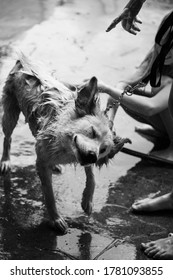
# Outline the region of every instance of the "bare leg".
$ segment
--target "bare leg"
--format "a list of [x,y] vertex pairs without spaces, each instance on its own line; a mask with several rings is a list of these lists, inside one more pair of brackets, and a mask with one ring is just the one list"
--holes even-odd
[[56,204],[53,192],[52,181],[52,169],[41,160],[37,160],[37,169],[42,185],[42,189],[45,200],[45,203],[54,228],[59,231],[59,229],[62,233],[66,233],[68,227],[65,221],[64,220],[57,211]]
[[[151,199],[150,198],[142,200],[136,202],[132,205],[132,209],[137,212],[145,211],[146,212],[162,210],[172,210],[173,208],[173,191],[169,193],[162,196]],[[173,113],[172,107],[173,109],[173,87],[172,87],[170,92],[169,103],[169,112],[167,108],[160,114],[162,118],[162,120],[165,124],[165,127],[169,136],[171,143],[168,149],[161,151],[157,152],[157,156],[159,156],[158,152],[160,152],[160,156],[165,157],[168,159],[172,159],[173,161],[173,129],[172,131],[173,124],[172,111]]]
[[148,198],[141,200],[135,202],[132,206],[132,210],[133,210],[136,212],[150,212],[162,210],[173,210],[173,192],[171,192],[169,193],[158,197],[152,198]]
[[[145,254],[149,257],[156,259],[173,259],[173,236],[172,234],[166,238],[146,243],[142,243],[142,247],[144,251]],[[147,202],[143,202],[141,201],[137,203],[132,206],[133,209],[139,211],[144,211],[144,209],[148,209],[149,211],[164,209],[173,209],[173,190],[172,192],[154,199]],[[172,117],[173,115],[173,87],[172,87],[170,96],[169,101],[169,107],[171,115]]]
[[122,107],[127,114],[131,117],[139,122],[144,123],[142,124],[147,124],[151,126],[157,131],[161,134],[167,136],[167,132],[165,126],[161,117],[160,114],[156,114],[152,116],[149,117],[142,115],[137,114],[136,112],[128,109],[123,106]]
[[156,241],[149,242],[147,243],[143,243],[141,244],[145,254],[149,257],[155,259],[163,259],[167,260],[169,259],[173,259],[173,238],[172,234],[166,238],[156,240]]
[[83,210],[89,215],[91,214],[92,210],[92,203],[93,197],[95,186],[95,181],[93,171],[93,167],[91,166],[87,167],[85,167],[86,179],[86,186],[83,193],[82,201],[81,205]]
[[[148,124],[156,130],[162,135],[168,137],[167,128],[166,130],[165,123],[160,115],[164,110],[168,109],[168,100],[171,87],[170,79],[165,76],[162,80],[163,85],[156,90],[150,87],[146,90],[148,94],[154,94],[154,96],[150,98],[142,96],[138,96],[138,92],[143,92],[143,90],[137,90],[132,96],[124,95],[123,99],[121,99],[121,105],[125,112],[133,118],[138,121],[142,123]],[[106,92],[111,96],[108,101],[108,105],[112,105],[114,102],[114,100],[119,100],[125,86],[124,84],[119,83],[117,88],[112,87],[106,84],[101,81],[98,82],[98,87],[101,92]],[[110,119],[113,121],[115,115],[113,114]]]
[[169,111],[169,109],[167,109],[160,113],[160,116],[165,127],[170,140],[170,144],[169,145],[166,149],[153,152],[151,153],[154,155],[165,159],[172,160],[173,160],[173,120]]

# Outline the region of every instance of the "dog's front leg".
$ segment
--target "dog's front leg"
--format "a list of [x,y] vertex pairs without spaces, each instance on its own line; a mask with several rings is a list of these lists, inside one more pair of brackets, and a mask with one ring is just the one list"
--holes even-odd
[[3,150],[2,159],[1,157],[0,166],[0,173],[4,174],[7,173],[8,170],[10,170],[10,155],[11,141],[11,137],[4,137]]
[[95,188],[95,180],[93,171],[93,167],[91,166],[87,167],[85,167],[86,179],[86,186],[83,193],[82,202],[81,204],[82,208],[86,214],[87,213],[89,216],[92,212],[92,206],[93,196]]
[[45,201],[46,206],[48,211],[48,213],[51,219],[52,224],[53,222],[53,227],[57,230],[63,232],[61,233],[66,233],[68,227],[66,223],[62,217],[59,214],[56,207],[56,204],[53,192],[52,181],[52,168],[51,168],[41,160],[37,160],[37,164],[36,162],[38,174],[40,178],[42,185],[42,189]]

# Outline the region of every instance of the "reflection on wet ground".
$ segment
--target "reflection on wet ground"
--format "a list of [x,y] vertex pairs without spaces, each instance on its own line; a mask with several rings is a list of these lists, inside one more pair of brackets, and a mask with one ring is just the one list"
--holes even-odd
[[[140,248],[140,243],[153,239],[164,237],[172,230],[172,213],[165,212],[149,215],[136,215],[131,212],[130,208],[134,200],[156,194],[159,190],[161,194],[170,191],[173,179],[172,171],[169,167],[156,165],[151,162],[146,162],[120,153],[116,156],[111,165],[100,170],[95,170],[97,183],[94,199],[93,213],[89,218],[84,214],[80,206],[82,193],[84,188],[84,173],[81,167],[66,166],[61,175],[54,174],[53,179],[54,190],[58,208],[67,221],[69,226],[67,234],[62,236],[53,231],[49,224],[40,186],[40,182],[35,169],[35,141],[22,117],[13,135],[11,159],[12,163],[12,170],[10,174],[0,178],[0,259],[110,259],[114,260],[123,259],[146,259]],[[87,1],[75,1],[78,5],[78,9],[74,11],[71,4],[67,10],[61,10],[62,16],[56,12],[63,24],[61,28],[67,31],[69,27],[64,24],[65,19],[72,15],[70,23],[74,22],[74,38],[69,37],[74,44],[70,43],[70,47],[66,53],[70,52],[70,59],[78,50],[86,66],[81,70],[81,64],[75,66],[79,61],[71,61],[70,74],[79,76],[82,71],[91,71],[91,64],[83,58],[83,46],[87,45],[86,51],[96,63],[103,54],[98,47],[98,55],[89,49],[100,46],[103,41],[104,35],[92,29],[92,23],[96,21],[94,15],[88,25],[89,16],[97,3],[91,0],[91,8]],[[116,127],[122,136],[128,136],[137,148],[143,148],[144,152],[148,152],[152,145],[134,133],[134,127],[135,123],[124,116],[120,109],[116,118]],[[116,45],[111,45],[110,36],[104,48],[108,51],[109,46],[111,55],[102,65],[103,75],[113,79],[115,74],[120,76],[123,70],[122,55],[129,56],[123,45],[115,66],[111,56]],[[106,5],[104,1],[99,1],[99,13],[111,13],[111,9],[115,6],[115,2],[106,1],[110,5]],[[31,53],[37,50],[37,45],[31,40],[27,46],[31,48]],[[44,25],[39,31],[47,42],[43,29],[50,30],[48,22],[45,29]],[[51,55],[55,47],[53,35],[52,40],[52,52],[48,51],[53,63],[55,59]],[[2,152],[3,133],[0,129],[0,155]],[[82,35],[76,27],[80,20],[83,24]],[[58,46],[60,50],[56,55],[62,56],[64,46]],[[129,46],[128,52],[136,52],[136,47]],[[32,25],[41,21],[39,13]],[[104,27],[103,18],[99,18],[102,30]],[[53,1],[38,1],[46,4],[57,2]],[[92,47],[88,44],[89,40],[93,43]],[[115,40],[120,40],[121,34]],[[16,5],[22,0],[15,1]],[[50,47],[48,42],[45,48]],[[53,24],[58,20],[54,18]],[[0,122],[2,113],[0,109]],[[39,48],[44,44],[40,43]],[[77,24],[73,18],[77,19]],[[98,68],[100,70],[100,60]]]
[[[114,184],[109,184],[107,195],[101,209],[97,211],[95,209],[91,217],[85,216],[80,207],[81,188],[78,193],[77,188],[81,187],[77,181],[75,190],[72,186],[67,186],[68,192],[62,183],[63,179],[57,180],[65,175],[59,175],[54,178],[54,189],[56,196],[58,191],[60,192],[60,199],[57,203],[60,210],[65,215],[69,225],[68,233],[64,236],[58,235],[50,228],[47,217],[40,188],[40,183],[37,177],[34,166],[21,167],[14,167],[11,174],[6,175],[0,182],[0,245],[0,258],[3,259],[121,259],[145,259],[145,256],[140,253],[140,242],[162,236],[168,233],[171,227],[172,215],[164,212],[149,216],[141,215],[135,215],[130,212],[130,206],[136,197],[144,197],[149,194],[158,192],[158,184],[161,191],[165,191],[165,185],[169,186],[173,178],[170,170],[166,168],[152,166],[152,164],[141,162],[129,171],[127,175],[122,177]],[[59,191],[56,184],[59,180]],[[95,198],[97,204],[98,197]],[[105,194],[103,192],[100,197]]]

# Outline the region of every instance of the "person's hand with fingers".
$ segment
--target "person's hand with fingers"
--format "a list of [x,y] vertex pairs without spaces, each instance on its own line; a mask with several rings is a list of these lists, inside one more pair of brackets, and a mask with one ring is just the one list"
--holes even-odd
[[132,18],[134,17],[129,17],[126,19],[122,20],[122,22],[121,23],[123,28],[130,33],[134,35],[136,35],[138,34],[136,33],[141,31],[137,24],[137,23],[142,24],[142,21],[138,18],[140,17],[135,16],[137,17]]
[[77,90],[79,91],[88,83],[90,79],[88,78],[86,79],[85,79],[80,83],[75,84]]
[[146,0],[130,0],[128,4],[125,7],[122,13],[116,18],[113,21],[107,29],[106,31],[108,32],[114,28],[115,28],[117,24],[121,22],[123,28],[128,32],[134,35],[136,35],[139,31],[140,33],[140,27],[139,29],[138,24],[141,24],[142,22],[138,16],[137,16],[143,4]]
[[[105,89],[105,84],[102,80],[98,79],[97,80],[97,86],[98,92],[103,93]],[[85,79],[80,83],[81,84],[76,85],[78,89],[79,90],[85,86],[86,84],[87,82],[88,84],[89,78]]]

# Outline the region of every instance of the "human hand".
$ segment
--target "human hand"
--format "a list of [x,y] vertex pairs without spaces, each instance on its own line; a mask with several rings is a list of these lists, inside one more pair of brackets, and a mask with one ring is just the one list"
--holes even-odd
[[135,16],[137,17],[132,18],[134,17],[128,17],[127,19],[123,19],[121,25],[122,23],[122,27],[128,32],[134,35],[136,35],[138,34],[136,33],[141,31],[137,24],[137,23],[142,24],[142,21],[138,18],[140,17]]
[[114,28],[115,28],[117,24],[121,22],[122,25],[125,30],[130,33],[134,35],[141,31],[140,30],[137,24],[137,23],[141,24],[142,22],[137,15],[138,15],[139,12],[143,4],[144,1],[145,3],[145,0],[130,0],[128,4],[126,6],[121,14],[116,18],[113,21],[107,29],[106,32],[108,32]]
[[[105,92],[105,84],[101,79],[97,79],[97,88],[98,92],[102,92],[101,93]],[[84,79],[81,83],[77,85],[78,90],[79,90],[85,86],[87,82],[91,79]]]
[[127,92],[129,90],[130,92],[131,86],[128,82],[124,81],[121,81],[116,84],[116,88],[122,91],[123,93],[126,89]]

